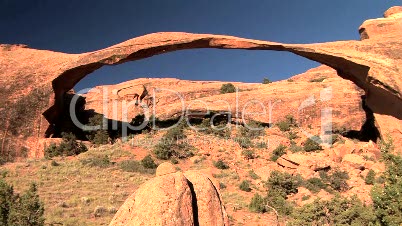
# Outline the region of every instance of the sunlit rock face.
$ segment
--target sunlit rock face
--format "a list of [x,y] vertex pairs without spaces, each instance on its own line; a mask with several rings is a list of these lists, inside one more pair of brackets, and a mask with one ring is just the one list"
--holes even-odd
[[362,36],[362,41],[345,41],[311,44],[286,44],[221,35],[205,34],[197,34],[178,32],[164,32],[150,34],[134,38],[110,47],[92,52],[79,54],[69,54],[44,50],[36,50],[23,45],[0,44],[0,91],[3,97],[0,101],[0,113],[5,116],[0,125],[1,136],[9,138],[4,145],[9,151],[18,152],[21,146],[37,147],[39,137],[52,133],[51,127],[59,123],[66,108],[64,94],[75,86],[82,78],[105,65],[119,64],[173,51],[198,48],[240,49],[288,51],[329,66],[336,70],[337,75],[354,83],[365,92],[365,104],[373,113],[378,127],[382,135],[391,134],[396,142],[401,144],[402,136],[401,122],[402,116],[402,80],[401,76],[402,66],[402,29],[400,29],[402,21],[401,7],[393,7],[384,13],[385,18],[374,19],[364,22],[360,28]]

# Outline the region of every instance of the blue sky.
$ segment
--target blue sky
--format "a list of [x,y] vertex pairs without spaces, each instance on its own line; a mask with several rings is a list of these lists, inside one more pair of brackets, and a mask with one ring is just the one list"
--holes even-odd
[[[390,0],[340,0],[336,1],[308,0],[301,1],[291,0],[272,1],[267,0],[243,1],[234,0],[218,1],[206,0],[202,1],[178,0],[123,0],[117,1],[95,0],[68,0],[64,1],[42,0],[0,0],[0,43],[22,43],[34,48],[73,53],[86,52],[104,48],[131,38],[153,32],[170,31],[223,34],[288,43],[309,43],[359,39],[358,28],[365,19],[381,17],[384,11],[393,5],[401,5],[402,1]],[[116,66],[106,66],[86,77],[76,86],[76,90],[102,84],[111,84],[142,77],[173,77],[192,80],[212,80],[254,82],[261,82],[264,76],[274,81],[284,79],[318,65],[317,63],[288,53],[264,51],[230,50],[200,49],[174,52]]]

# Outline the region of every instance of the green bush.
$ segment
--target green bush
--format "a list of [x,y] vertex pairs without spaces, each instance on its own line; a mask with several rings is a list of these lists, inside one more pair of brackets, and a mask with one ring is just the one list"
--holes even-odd
[[303,147],[300,146],[295,144],[296,143],[292,144],[291,145],[289,149],[292,153],[300,152],[303,151]]
[[212,127],[210,119],[204,119],[200,125],[201,126],[199,127],[204,129],[199,131],[202,132],[206,134],[209,134],[224,138],[226,138],[230,137],[231,133],[230,125],[228,126],[227,122],[225,122],[223,121],[217,124]]
[[248,173],[248,174],[251,178],[255,180],[260,179],[262,178],[256,174],[253,170],[250,170]]
[[185,122],[181,122],[181,123],[173,128],[169,129],[159,142],[154,148],[154,153],[158,159],[168,160],[172,157],[179,158],[185,158],[190,157],[194,155],[191,150],[193,147],[187,143],[182,140],[187,137],[184,132],[186,126]]
[[262,213],[267,212],[266,205],[266,201],[260,194],[256,193],[252,198],[249,205],[249,210],[252,212]]
[[272,189],[268,189],[268,192],[266,197],[267,209],[269,211],[273,208],[281,215],[287,216],[291,214],[293,210],[293,203],[289,202],[282,192],[278,190]]
[[77,155],[88,150],[87,148],[82,142],[78,143],[74,134],[70,133],[62,133],[62,141],[58,146],[53,143],[47,148],[45,150],[45,157],[47,158],[51,158],[57,156],[68,156]]
[[213,163],[216,168],[221,169],[228,169],[229,167],[223,160],[219,159],[219,160]]
[[356,196],[349,198],[344,198],[337,195],[332,199],[328,201],[321,201],[317,198],[314,202],[295,209],[292,214],[292,220],[290,220],[289,225],[295,226],[316,225],[374,225],[375,219],[372,207],[364,205]]
[[97,114],[90,118],[88,124],[85,125],[90,126],[100,126],[101,128],[97,130],[91,131],[89,131],[87,137],[90,142],[96,145],[100,145],[107,144],[109,141],[109,136],[108,131],[103,128],[104,123],[105,119],[103,115],[99,114]]
[[252,139],[257,138],[265,134],[265,132],[264,128],[261,123],[253,120],[252,120],[248,122],[247,123],[245,126],[240,126],[239,129],[239,133],[242,138],[247,138]]
[[143,166],[140,162],[133,160],[125,160],[119,163],[121,170],[128,172],[135,172],[142,173],[153,174],[155,173],[155,169],[148,169]]
[[266,183],[266,187],[270,190],[274,190],[278,192],[282,197],[286,198],[287,195],[294,194],[298,192],[298,187],[302,184],[303,180],[300,176],[294,176],[286,172],[282,172],[278,171],[274,170],[276,171],[272,171],[268,180]]
[[297,125],[296,121],[292,115],[287,115],[284,120],[279,122],[276,124],[281,131],[284,132],[290,131],[291,128],[297,126]]
[[51,166],[52,166],[56,167],[60,165],[59,163],[58,163],[54,160],[51,161]]
[[336,169],[329,174],[324,171],[320,171],[320,177],[323,181],[324,183],[328,185],[334,190],[342,192],[348,190],[349,188],[347,182],[347,181],[349,178],[349,176],[347,172],[346,171],[342,171],[338,169]]
[[86,165],[92,167],[107,168],[111,166],[112,164],[112,163],[107,155],[103,155],[105,156],[97,156],[84,159],[80,160],[80,162],[84,165]]
[[380,143],[380,147],[383,154],[382,157],[385,163],[386,169],[383,177],[385,181],[383,186],[377,185],[374,186],[371,192],[371,197],[373,201],[374,210],[377,217],[378,222],[382,225],[398,225],[402,224],[402,202],[401,198],[402,190],[402,156],[393,154],[394,146],[392,138],[388,136],[387,140],[382,140]]
[[153,169],[157,168],[157,165],[152,158],[151,155],[148,155],[142,159],[141,162],[141,163],[144,167],[149,169]]
[[249,159],[253,159],[255,158],[255,154],[254,151],[250,150],[243,150],[242,153],[241,153],[244,158],[248,160]]
[[275,161],[280,157],[285,154],[286,154],[286,149],[287,147],[285,145],[281,144],[279,144],[273,151],[271,154],[271,158],[270,156],[271,161]]
[[246,192],[250,192],[251,190],[250,185],[250,181],[246,180],[243,180],[239,186],[239,189]]
[[236,140],[239,144],[241,148],[251,148],[253,147],[253,143],[250,138],[244,137],[240,138],[236,138]]
[[[323,149],[320,144],[314,141],[312,136],[312,138],[307,138],[307,139],[304,143],[304,151],[308,152],[320,150],[324,150]],[[320,142],[321,141],[318,137],[314,137]]]
[[44,204],[40,200],[37,194],[37,189],[36,184],[31,184],[29,189],[22,195],[14,194],[13,188],[1,179],[0,180],[0,225],[7,225],[30,226],[40,226],[44,225]]
[[268,84],[272,82],[268,79],[268,78],[264,78],[262,82],[262,84]]
[[304,187],[305,187],[309,190],[314,193],[318,193],[321,189],[324,189],[328,186],[321,180],[323,179],[317,178],[310,178],[304,182]]
[[233,93],[236,92],[236,87],[231,83],[226,83],[228,84],[224,84],[222,85],[220,90],[221,94],[229,93]]
[[373,185],[375,182],[375,175],[376,175],[374,171],[370,169],[365,178],[365,183],[369,185]]

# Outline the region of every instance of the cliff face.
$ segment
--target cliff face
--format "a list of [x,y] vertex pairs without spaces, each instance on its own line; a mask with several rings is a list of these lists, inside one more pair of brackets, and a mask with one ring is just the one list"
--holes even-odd
[[20,142],[22,137],[43,137],[49,125],[58,124],[64,109],[64,94],[87,75],[105,65],[113,65],[145,58],[155,55],[184,49],[205,48],[263,50],[287,51],[321,63],[331,67],[336,70],[339,76],[352,82],[365,91],[365,102],[368,108],[373,112],[379,128],[383,135],[390,133],[398,143],[402,140],[402,80],[401,76],[402,66],[402,42],[401,38],[402,12],[401,7],[393,7],[384,14],[385,18],[370,20],[363,23],[359,30],[362,36],[362,41],[345,41],[311,44],[286,44],[221,35],[184,33],[178,32],[167,32],[144,35],[104,49],[92,52],[79,54],[68,54],[49,51],[32,49],[21,45],[0,45],[0,88],[4,98],[0,102],[0,113],[5,116],[1,123],[2,151],[15,145],[15,142],[4,141],[13,136]]

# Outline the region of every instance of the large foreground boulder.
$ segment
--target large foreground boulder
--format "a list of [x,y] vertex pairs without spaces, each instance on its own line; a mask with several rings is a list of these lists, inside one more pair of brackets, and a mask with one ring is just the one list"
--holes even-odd
[[[166,174],[161,174],[142,185],[137,191],[128,198],[118,211],[111,222],[109,226],[144,225],[166,225],[174,226],[209,225],[213,226],[224,225],[229,225],[227,215],[219,193],[217,189],[208,177],[196,171],[189,171],[184,173],[180,172],[173,172]],[[166,168],[169,163],[164,163],[163,167]],[[160,172],[163,170],[156,170]]]

